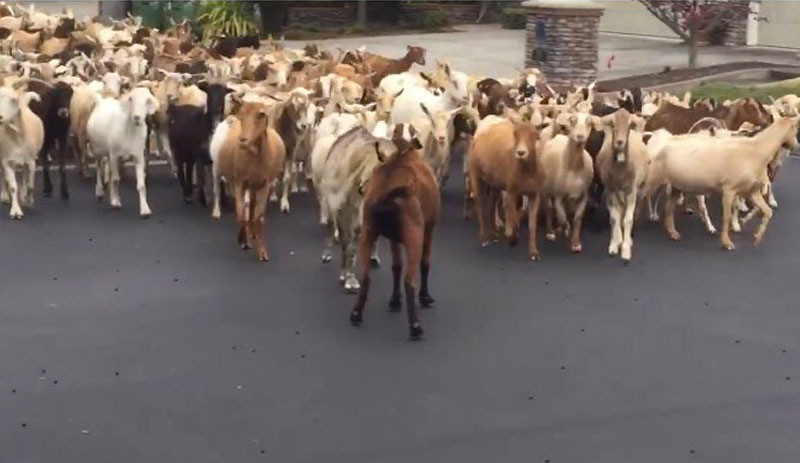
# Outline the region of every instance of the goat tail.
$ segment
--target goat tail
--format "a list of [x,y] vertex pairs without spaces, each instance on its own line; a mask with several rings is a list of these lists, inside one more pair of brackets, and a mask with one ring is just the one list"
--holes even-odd
[[384,236],[394,242],[401,242],[402,234],[402,210],[398,200],[404,199],[409,197],[409,189],[405,186],[401,186],[392,189],[385,194],[375,203],[370,212],[370,218],[377,235]]

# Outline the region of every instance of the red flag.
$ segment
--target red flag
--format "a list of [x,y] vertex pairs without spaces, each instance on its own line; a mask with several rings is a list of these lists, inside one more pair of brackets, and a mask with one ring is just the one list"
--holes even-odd
[[613,63],[615,59],[615,54],[612,54],[610,58],[607,61],[607,68],[610,69],[611,69]]

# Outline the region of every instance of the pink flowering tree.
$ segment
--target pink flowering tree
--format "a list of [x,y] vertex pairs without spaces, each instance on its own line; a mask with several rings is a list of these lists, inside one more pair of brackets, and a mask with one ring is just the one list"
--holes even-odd
[[739,13],[733,6],[741,6],[741,2],[722,2],[718,0],[692,0],[688,1],[672,0],[639,0],[648,10],[652,14],[668,27],[685,42],[688,47],[689,57],[689,67],[694,68],[697,64],[697,49],[699,41],[707,39],[712,31],[723,26],[725,22],[735,19]]

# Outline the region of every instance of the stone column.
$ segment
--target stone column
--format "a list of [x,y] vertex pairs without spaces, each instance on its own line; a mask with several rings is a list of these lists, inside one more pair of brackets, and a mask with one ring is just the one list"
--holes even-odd
[[559,86],[573,84],[588,84],[598,79],[598,34],[599,22],[604,9],[588,1],[528,1],[521,4],[527,11],[525,59],[525,67],[537,67],[544,73],[549,83]]

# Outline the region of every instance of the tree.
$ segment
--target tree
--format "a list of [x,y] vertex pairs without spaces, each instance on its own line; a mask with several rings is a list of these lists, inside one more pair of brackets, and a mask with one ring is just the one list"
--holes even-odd
[[360,29],[365,30],[367,25],[367,0],[358,0],[357,5],[357,24]]
[[726,26],[729,21],[736,20],[741,10],[736,8],[742,6],[742,2],[722,2],[718,0],[693,0],[689,1],[669,0],[639,0],[651,13],[680,37],[687,44],[689,53],[689,67],[694,68],[697,64],[697,47],[701,38],[707,38],[716,31]]

